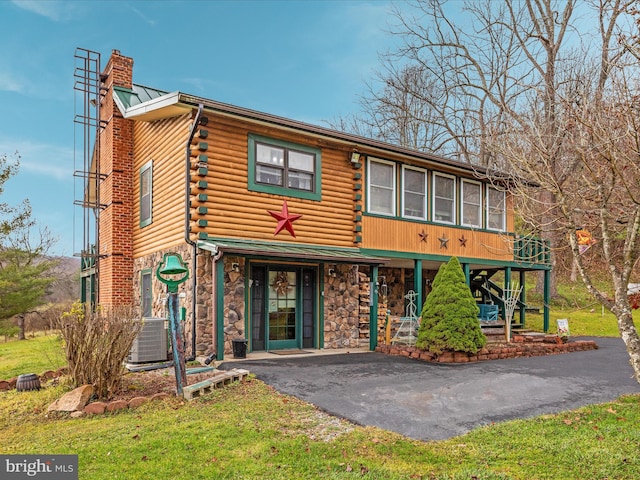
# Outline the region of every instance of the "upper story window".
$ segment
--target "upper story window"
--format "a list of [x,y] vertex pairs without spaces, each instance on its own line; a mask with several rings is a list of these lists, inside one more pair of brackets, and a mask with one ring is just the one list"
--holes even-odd
[[462,179],[461,190],[462,207],[461,214],[462,220],[462,225],[481,228],[482,226],[482,189],[480,183]]
[[140,197],[139,201],[140,213],[140,227],[146,226],[152,223],[152,189],[153,177],[152,173],[153,167],[153,161],[149,161],[140,168],[139,179],[140,177]]
[[248,147],[249,177],[249,189],[264,192],[317,200],[321,199],[320,169],[321,161],[321,153],[319,149],[293,143],[250,134]]
[[420,219],[426,219],[426,171],[413,168],[407,166],[403,166],[402,171],[403,179],[402,184],[403,188],[402,193],[402,211],[404,217]]
[[433,221],[447,223],[455,223],[455,177],[437,173],[433,173]]
[[376,159],[369,158],[368,165],[368,212],[386,215],[395,215],[396,208],[395,204],[396,192],[396,184],[395,163]]
[[487,185],[487,227],[488,229],[505,231],[506,227],[506,209],[505,192],[497,189],[491,186]]

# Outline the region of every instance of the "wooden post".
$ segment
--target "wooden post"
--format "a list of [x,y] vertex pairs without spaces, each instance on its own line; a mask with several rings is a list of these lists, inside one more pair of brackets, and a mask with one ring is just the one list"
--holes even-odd
[[186,371],[182,330],[180,323],[179,308],[179,298],[177,292],[169,292],[168,297],[169,323],[171,336],[172,347],[174,368],[176,380],[177,393],[180,397],[183,393],[183,387],[187,385],[186,375]]

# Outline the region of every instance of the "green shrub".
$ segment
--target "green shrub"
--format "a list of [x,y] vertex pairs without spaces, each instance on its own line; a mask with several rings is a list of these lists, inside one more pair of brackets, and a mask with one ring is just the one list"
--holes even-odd
[[452,257],[448,263],[441,266],[432,284],[432,290],[426,299],[421,315],[421,321],[416,346],[439,354],[445,351],[455,351],[475,353],[486,344],[486,338],[481,330],[478,318],[479,309],[466,282],[465,277],[457,257]]

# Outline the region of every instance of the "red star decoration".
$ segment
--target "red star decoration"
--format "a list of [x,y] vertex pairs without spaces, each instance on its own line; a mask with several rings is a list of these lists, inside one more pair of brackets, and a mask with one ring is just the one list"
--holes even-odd
[[274,236],[281,232],[284,228],[295,238],[296,236],[293,229],[293,222],[297,220],[303,216],[299,214],[290,214],[288,210],[288,206],[286,200],[283,203],[281,212],[267,210],[269,214],[278,221]]
[[422,232],[418,233],[419,236],[421,240],[421,242],[427,242],[427,237],[428,239],[429,234],[424,231],[424,229],[423,228]]
[[459,238],[460,246],[467,248],[466,247],[466,243],[468,239],[467,240],[463,234],[461,238]]

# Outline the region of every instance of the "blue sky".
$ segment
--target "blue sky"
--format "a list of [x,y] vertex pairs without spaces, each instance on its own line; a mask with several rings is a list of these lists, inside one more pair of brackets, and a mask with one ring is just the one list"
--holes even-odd
[[[82,249],[82,211],[72,203],[83,194],[74,190],[74,144],[81,145],[73,136],[82,132],[74,125],[74,96],[73,87],[74,53],[77,47],[99,52],[104,66],[113,48],[134,59],[134,82],[169,91],[180,91],[319,125],[329,120],[358,110],[357,101],[378,65],[378,54],[389,48],[393,40],[388,34],[391,2],[386,0],[252,1],[66,1],[62,0],[12,1],[0,0],[0,152],[11,156],[17,151],[21,156],[20,173],[8,182],[0,201],[15,205],[27,197],[31,202],[35,219],[59,238],[52,254],[70,256]],[[76,161],[79,169],[83,159],[78,151]]]

